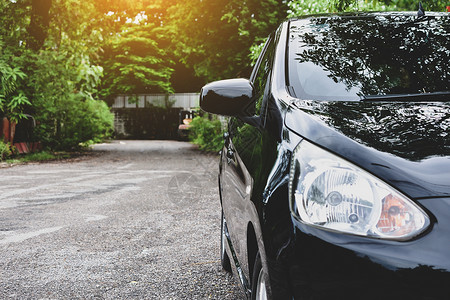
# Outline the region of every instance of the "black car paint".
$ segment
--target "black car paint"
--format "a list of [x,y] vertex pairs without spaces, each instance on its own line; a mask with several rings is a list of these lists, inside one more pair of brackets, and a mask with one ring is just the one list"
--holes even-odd
[[[442,122],[448,122],[449,103],[431,103],[409,105],[404,103],[384,103],[383,118],[391,127],[381,126],[375,130],[362,119],[368,116],[377,119],[379,103],[323,103],[293,99],[287,91],[285,84],[285,60],[288,23],[284,23],[279,29],[276,39],[276,54],[270,81],[264,95],[265,108],[258,117],[249,119],[247,115],[231,118],[221,158],[219,181],[223,211],[227,220],[229,242],[227,248],[234,270],[243,285],[247,296],[251,295],[250,284],[253,264],[258,250],[262,258],[264,268],[270,279],[270,294],[273,299],[360,299],[442,299],[450,296],[450,175],[450,157],[448,131]],[[303,138],[356,164],[395,187],[419,204],[430,215],[432,224],[422,236],[407,242],[386,241],[324,231],[304,224],[290,213],[288,189],[290,164],[293,150]],[[412,115],[399,116],[399,107],[414,115],[427,107],[434,109],[438,107],[446,113],[412,124],[407,121]],[[391,139],[401,137],[400,141]]]
[[[294,131],[301,127],[301,136],[349,160],[379,177],[412,198],[441,197],[450,196],[450,137],[448,132],[450,127],[442,126],[450,121],[449,103],[424,103],[420,104],[398,103],[338,103],[315,103],[324,110],[311,110],[311,105],[305,105],[299,100],[296,104],[301,110],[291,110],[286,116],[286,126]],[[420,112],[425,109],[435,109],[434,113],[430,111],[428,116],[424,117]],[[366,119],[373,119],[372,122]]]

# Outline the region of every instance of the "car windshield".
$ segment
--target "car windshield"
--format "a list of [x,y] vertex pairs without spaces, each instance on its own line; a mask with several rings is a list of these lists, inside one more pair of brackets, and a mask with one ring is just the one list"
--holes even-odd
[[[288,52],[289,84],[297,98],[310,100],[355,101],[385,96],[389,99],[396,99],[392,95],[408,96],[420,94],[431,95],[432,93],[447,94],[450,89],[450,14],[433,14],[420,18],[413,14],[408,15],[392,14],[372,14],[357,16],[314,17],[291,21]],[[450,101],[448,95],[445,101]]]

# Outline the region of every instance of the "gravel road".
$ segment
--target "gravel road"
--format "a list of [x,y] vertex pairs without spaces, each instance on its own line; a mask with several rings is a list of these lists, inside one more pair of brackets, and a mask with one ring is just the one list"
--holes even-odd
[[67,161],[31,164],[0,168],[0,299],[243,299],[243,293],[233,277],[221,269],[219,259],[220,208],[217,189],[217,157],[201,154],[189,143],[170,141],[116,141],[109,144],[95,145],[92,155]]

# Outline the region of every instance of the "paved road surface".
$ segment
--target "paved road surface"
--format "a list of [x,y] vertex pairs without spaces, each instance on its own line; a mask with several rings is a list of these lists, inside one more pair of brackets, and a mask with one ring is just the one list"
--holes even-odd
[[70,161],[23,165],[0,169],[0,299],[242,299],[243,295],[232,277],[221,269],[218,259],[219,247],[220,214],[216,180],[217,158],[200,154],[188,143],[169,141],[117,141],[110,144],[95,145],[93,156]]

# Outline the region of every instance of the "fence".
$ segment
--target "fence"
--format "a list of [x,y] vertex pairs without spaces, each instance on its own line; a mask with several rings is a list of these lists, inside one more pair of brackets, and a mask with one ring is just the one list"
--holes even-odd
[[188,110],[199,106],[199,93],[178,93],[176,94],[145,94],[132,96],[128,95],[120,95],[116,96],[114,103],[112,108],[135,108],[162,107],[182,108]]
[[131,96],[129,95],[118,95],[115,99],[112,109],[115,117],[114,124],[116,137],[127,139],[178,139],[178,126],[180,123],[180,111],[185,110],[191,110],[199,106],[199,93],[179,93],[170,95],[160,94],[151,94]]

